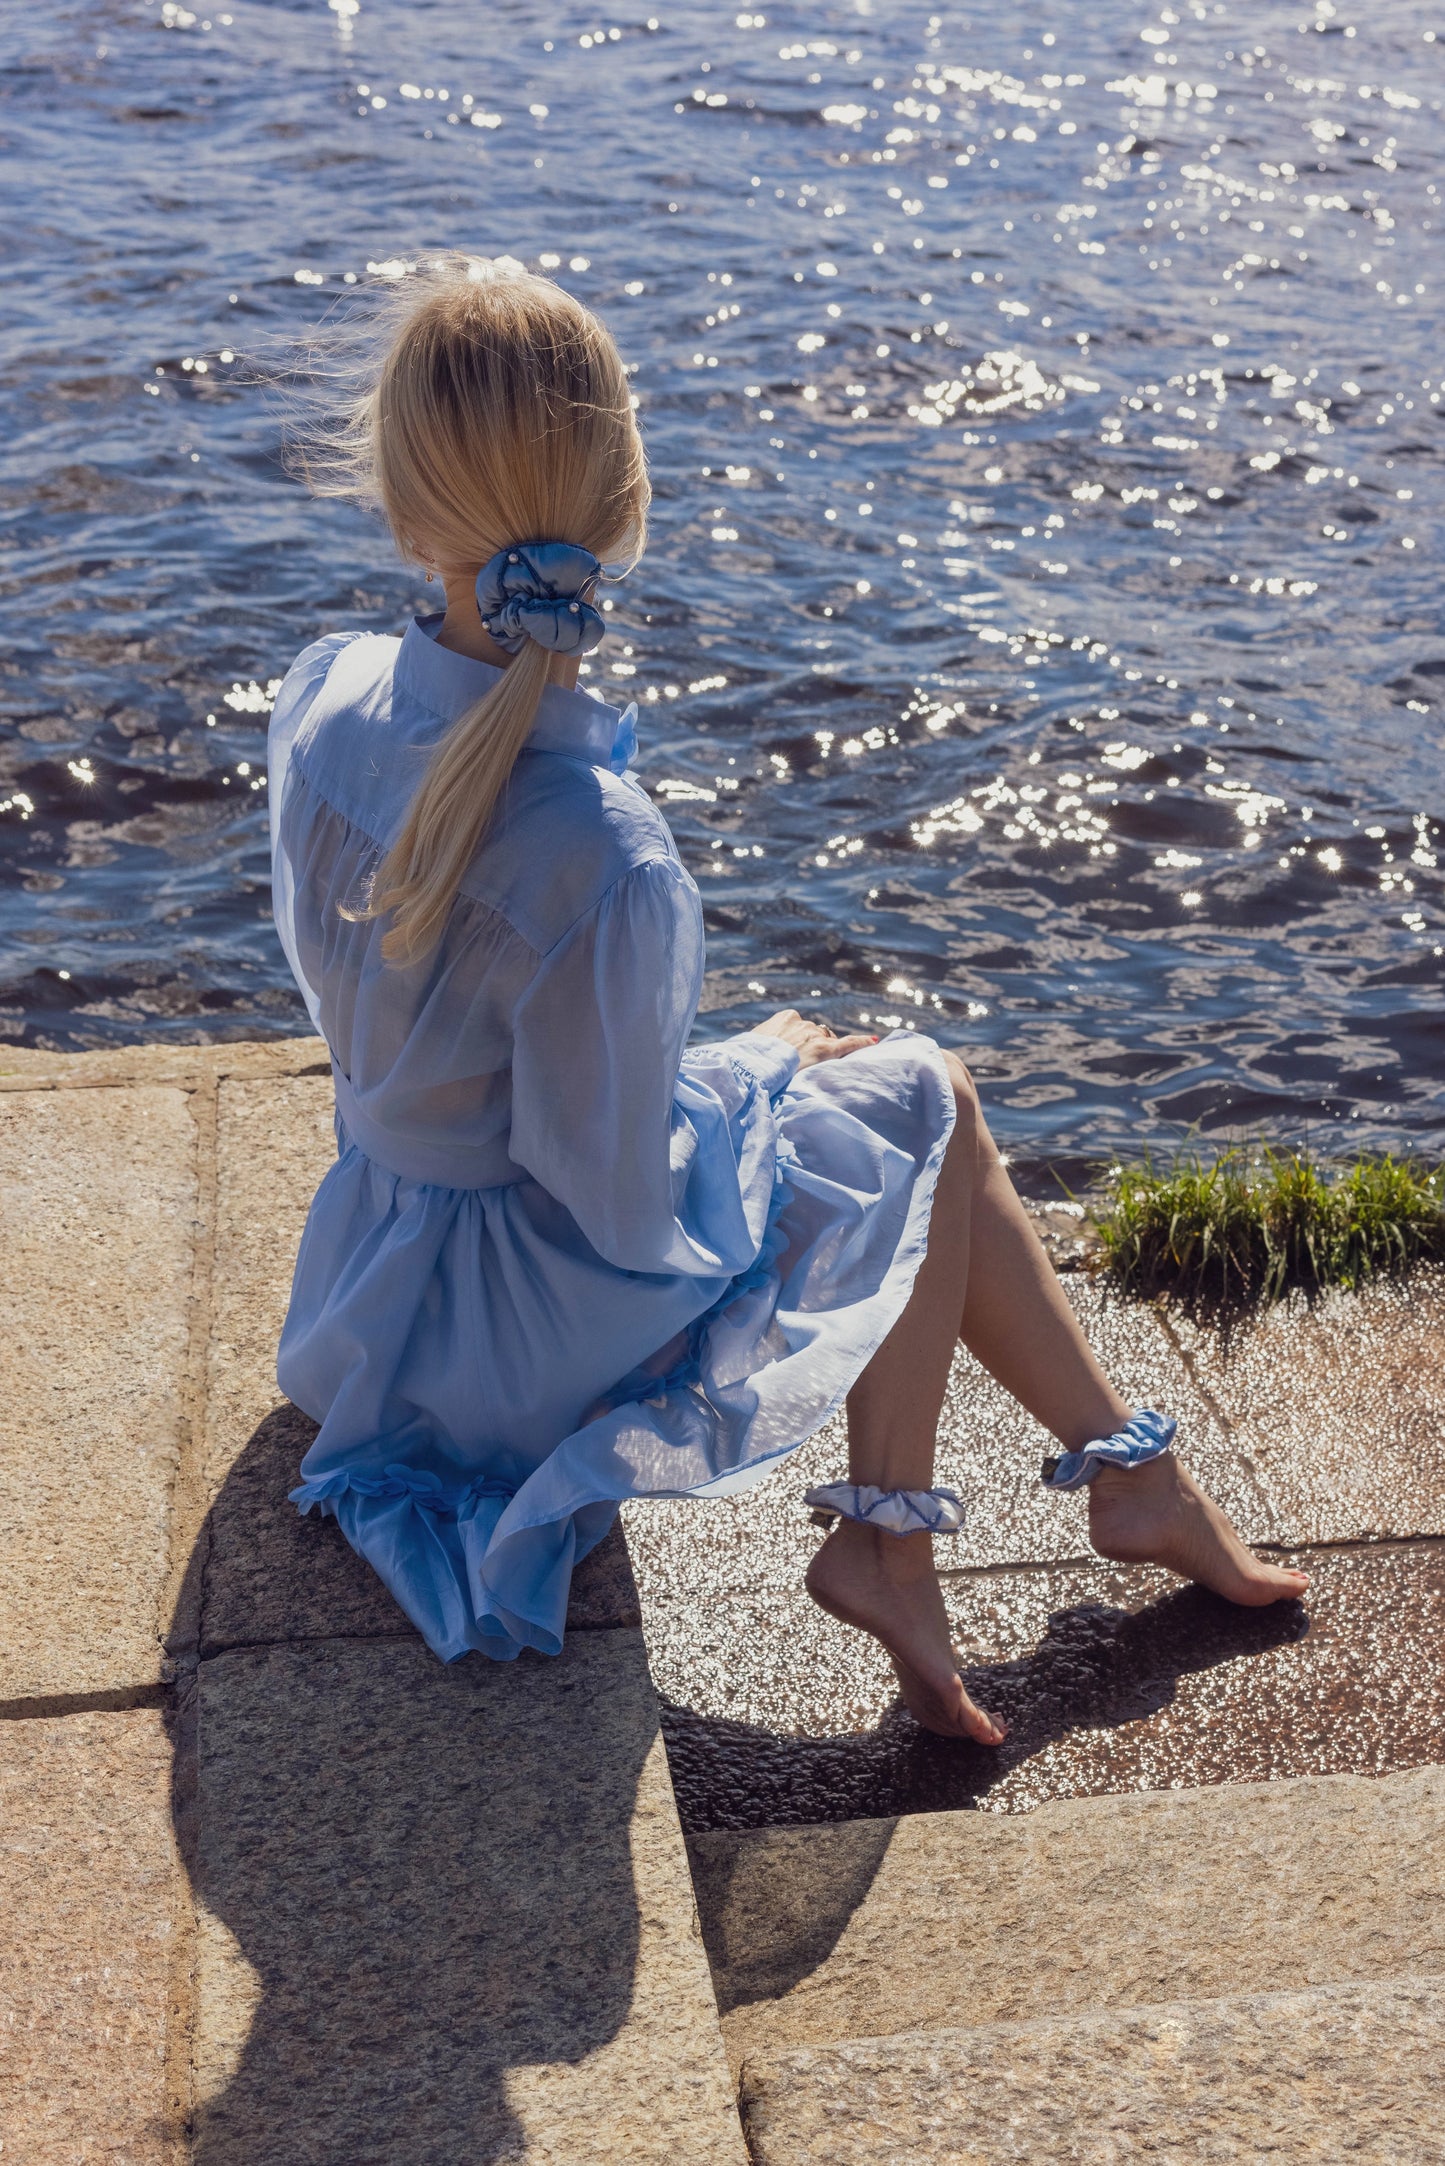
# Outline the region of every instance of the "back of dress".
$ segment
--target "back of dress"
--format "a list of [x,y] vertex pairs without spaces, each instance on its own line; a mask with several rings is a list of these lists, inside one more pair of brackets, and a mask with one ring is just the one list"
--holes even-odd
[[353,1138],[383,1165],[410,1178],[466,1187],[495,1186],[521,1177],[510,1151],[516,1021],[542,965],[630,872],[649,866],[676,923],[666,944],[678,973],[672,999],[690,1015],[697,1002],[702,942],[687,937],[697,902],[665,825],[625,769],[634,741],[630,718],[583,693],[549,687],[530,738],[435,950],[407,966],[382,960],[383,921],[365,915],[370,885],[440,738],[452,722],[495,683],[498,671],[437,645],[432,624],[417,622],[400,641],[368,635],[333,636],[306,650],[286,678],[270,726],[271,803],[277,927],[314,1021],[333,1051],[340,1117]]
[[338,1154],[312,1200],[276,1369],[282,1391],[319,1424],[294,1501],[334,1516],[441,1656],[560,1649],[572,1563],[605,1533],[622,1496],[708,1493],[745,1485],[827,1417],[900,1312],[922,1251],[931,1191],[952,1117],[951,1087],[936,1048],[904,1037],[797,1077],[797,1051],[761,1031],[688,1047],[703,972],[700,902],[660,816],[627,773],[629,722],[585,695],[552,687],[434,951],[405,969],[382,961],[383,922],[365,916],[368,887],[441,736],[497,679],[494,670],[439,647],[425,624],[401,639],[327,639],[301,657],[278,697],[271,734],[276,923],[312,1015],[334,1052]]

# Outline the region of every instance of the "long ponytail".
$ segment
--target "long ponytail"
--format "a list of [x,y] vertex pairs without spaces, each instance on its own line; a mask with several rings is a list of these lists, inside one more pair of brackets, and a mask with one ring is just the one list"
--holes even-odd
[[[605,561],[635,561],[643,546],[649,489],[625,371],[608,332],[565,291],[512,265],[453,256],[425,266],[396,298],[384,354],[350,402],[339,427],[303,464],[313,489],[380,502],[403,555],[449,574],[474,576],[498,550],[541,541],[572,542]],[[535,719],[555,657],[528,637],[495,686],[453,724],[436,748],[395,842],[376,874],[363,915],[389,917],[381,948],[388,961],[411,961],[434,946]]]
[[461,881],[485,833],[536,716],[539,701],[550,674],[551,655],[529,639],[494,687],[455,721],[436,748],[395,843],[375,874],[367,915],[389,915],[393,922],[382,938],[382,953],[387,960],[408,961],[430,949],[439,937]]

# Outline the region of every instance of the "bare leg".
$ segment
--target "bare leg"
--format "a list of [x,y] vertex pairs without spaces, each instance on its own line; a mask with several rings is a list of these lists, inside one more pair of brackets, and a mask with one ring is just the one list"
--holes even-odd
[[[989,1137],[979,1122],[978,1176],[971,1199],[974,1267],[962,1298],[961,1338],[988,1371],[1070,1450],[1119,1429],[1132,1411],[1107,1382]],[[1090,1539],[1097,1552],[1116,1561],[1158,1563],[1242,1605],[1261,1606],[1304,1594],[1308,1575],[1264,1563],[1246,1548],[1227,1518],[1171,1452],[1137,1469],[1101,1468],[1089,1488]]]
[[[937,1182],[927,1251],[907,1307],[848,1397],[850,1477],[884,1489],[932,1487],[936,1433],[958,1333],[959,1299],[967,1280],[978,1141],[971,1094],[962,1104]],[[875,1635],[892,1657],[905,1704],[924,1728],[989,1744],[1001,1743],[1005,1726],[973,1704],[959,1679],[929,1533],[896,1537],[843,1519],[816,1553],[807,1575],[808,1592],[830,1613]]]
[[[987,1133],[967,1070],[948,1054],[958,1115],[936,1189],[926,1256],[903,1314],[848,1396],[850,1478],[883,1488],[931,1488],[937,1426],[957,1338],[1069,1450],[1121,1427],[1132,1411],[1104,1377]],[[1000,1743],[1004,1727],[971,1703],[958,1677],[928,1534],[896,1538],[843,1520],[817,1552],[807,1575],[808,1591],[831,1613],[874,1634],[893,1657],[905,1703],[925,1728]],[[1170,1452],[1140,1470],[1103,1469],[1090,1488],[1091,1539],[1100,1553],[1122,1561],[1156,1561],[1241,1603],[1262,1604],[1303,1593],[1306,1576],[1259,1563]]]

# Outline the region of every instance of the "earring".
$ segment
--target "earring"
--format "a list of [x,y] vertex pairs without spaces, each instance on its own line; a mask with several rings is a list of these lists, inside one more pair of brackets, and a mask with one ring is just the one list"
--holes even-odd
[[425,575],[425,579],[426,583],[432,583],[433,579],[433,575],[432,571],[428,570]]

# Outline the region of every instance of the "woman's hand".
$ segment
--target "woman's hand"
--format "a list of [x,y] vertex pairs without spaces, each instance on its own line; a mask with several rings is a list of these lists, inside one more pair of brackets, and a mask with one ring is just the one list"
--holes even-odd
[[797,1049],[800,1069],[825,1060],[835,1059],[877,1043],[877,1037],[869,1035],[837,1036],[828,1024],[804,1019],[797,1010],[786,1010],[774,1015],[763,1024],[754,1026],[756,1034],[776,1036]]

